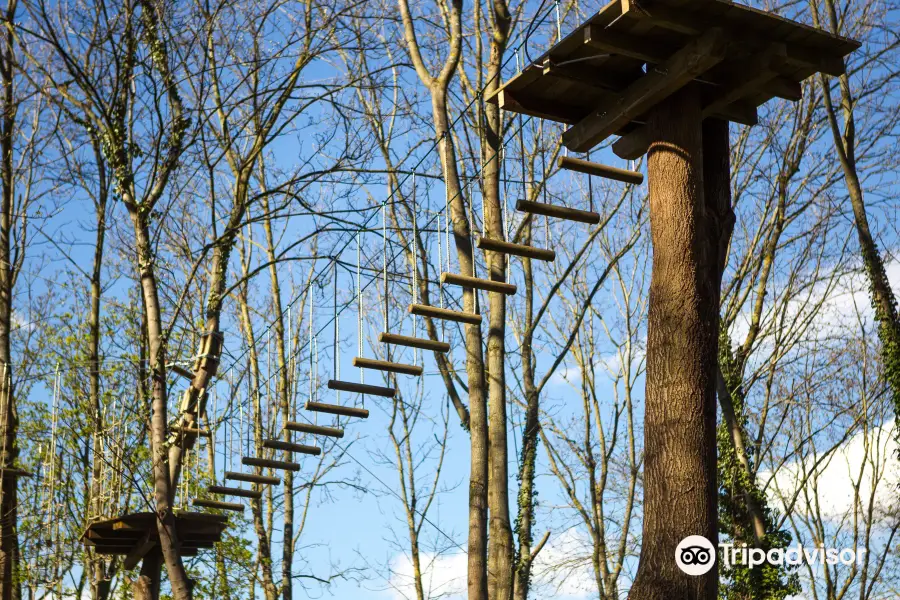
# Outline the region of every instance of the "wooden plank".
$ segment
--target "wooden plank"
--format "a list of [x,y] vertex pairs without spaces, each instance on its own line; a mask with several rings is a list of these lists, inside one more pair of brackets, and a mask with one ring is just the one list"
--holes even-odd
[[9,467],[0,469],[0,478],[4,478],[33,477],[33,473],[27,471],[23,469],[17,468]]
[[635,160],[644,155],[648,151],[651,141],[648,128],[644,125],[624,135],[612,144],[612,150],[616,156],[628,160]]
[[558,167],[562,169],[570,170],[606,178],[631,184],[639,185],[643,182],[644,178],[643,174],[639,172],[617,168],[568,156],[560,156],[558,160]]
[[157,541],[151,537],[149,530],[132,548],[127,554],[122,565],[126,571],[132,569],[157,545]]
[[301,466],[300,464],[292,462],[270,459],[266,459],[255,457],[242,457],[242,464],[246,466],[250,466],[275,469],[280,470],[299,471]]
[[528,115],[548,120],[570,124],[576,123],[583,117],[584,109],[561,102],[537,99],[528,96],[523,92],[514,92],[506,90],[501,90],[498,95],[499,107],[504,110]]
[[242,512],[244,509],[244,505],[239,503],[226,502],[222,501],[205,499],[194,499],[191,505],[205,508],[209,508]]
[[246,498],[257,499],[261,498],[262,492],[257,490],[248,490],[240,488],[213,485],[208,486],[208,492],[212,494],[221,495],[232,496]]
[[321,455],[322,449],[318,447],[280,440],[268,439],[263,441],[263,446],[266,448],[316,456]]
[[589,25],[584,28],[584,41],[585,45],[605,53],[620,55],[651,63],[660,63],[673,53],[674,48],[669,47],[656,43],[651,39],[625,35],[612,29],[605,29],[595,25]]
[[600,215],[595,212],[587,211],[561,206],[522,200],[518,200],[516,209],[523,212],[551,217],[565,219],[590,224],[598,224],[600,221]]
[[[354,407],[316,402],[307,401],[304,409],[312,411],[343,416],[359,418],[368,418],[370,412],[363,408]],[[396,390],[390,390],[392,393]]]
[[314,435],[321,435],[338,438],[342,438],[344,435],[344,429],[316,425],[307,423],[293,422],[285,422],[285,428],[292,431]]
[[428,339],[383,332],[379,335],[379,339],[382,343],[398,345],[428,350],[445,353],[450,351],[450,347],[449,343]]
[[585,152],[604,140],[632,119],[641,115],[714,65],[722,61],[725,57],[726,37],[721,29],[713,28],[677,52],[658,69],[653,70],[629,87],[616,105],[601,107],[563,134],[563,142],[568,149],[578,152]]
[[250,473],[236,472],[225,472],[225,479],[227,480],[261,484],[266,485],[278,485],[282,482],[280,477],[263,475],[258,475]]
[[688,35],[695,36],[700,33],[700,25],[694,20],[665,6],[656,4],[646,7],[631,0],[621,0],[623,19],[631,19],[635,21],[643,21],[657,27],[668,29],[672,31]]
[[502,241],[491,238],[482,237],[478,241],[477,245],[479,249],[503,253],[518,256],[540,260],[549,261],[555,260],[555,251]]
[[423,371],[421,366],[379,360],[362,357],[354,357],[352,364],[356,367],[415,376],[421,376]]
[[448,272],[441,273],[441,282],[450,285],[455,285],[466,288],[475,289],[479,289],[491,292],[501,293],[507,295],[514,295],[518,288],[513,284],[503,282],[477,278]]
[[785,45],[780,43],[771,43],[759,54],[752,59],[738,64],[731,70],[733,74],[716,89],[713,98],[706,101],[703,110],[703,117],[718,114],[732,104],[741,100],[759,88],[767,82],[778,76],[777,68],[785,62],[787,53]]
[[749,104],[742,101],[738,101],[720,108],[716,110],[703,113],[705,117],[712,117],[726,120],[748,126],[755,126],[758,122],[758,118],[757,109],[755,104]]
[[396,390],[392,388],[371,385],[337,380],[328,380],[328,389],[344,391],[392,398],[396,395]]
[[635,77],[628,78],[620,76],[613,76],[603,70],[589,65],[586,61],[557,64],[551,63],[548,58],[544,63],[542,68],[544,77],[553,77],[592,88],[600,92],[618,92],[629,84]]
[[410,304],[408,310],[410,314],[469,324],[478,326],[481,322],[481,315],[476,313],[471,313],[441,308],[428,305],[416,304]]

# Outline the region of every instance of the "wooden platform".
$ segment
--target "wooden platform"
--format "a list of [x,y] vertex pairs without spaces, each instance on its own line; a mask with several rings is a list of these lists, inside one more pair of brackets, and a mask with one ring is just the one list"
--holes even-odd
[[584,153],[612,135],[630,136],[612,149],[623,158],[635,158],[647,150],[640,131],[650,108],[693,80],[703,86],[704,114],[750,125],[757,123],[757,107],[776,97],[797,101],[801,96],[800,82],[818,72],[834,75],[843,73],[843,58],[861,44],[754,8],[722,0],[614,0],[504,85],[489,100],[506,110],[570,124],[562,139],[568,149]]
[[[158,544],[158,532],[155,512],[142,512],[94,522],[86,529],[81,538],[85,546],[92,547],[97,554],[106,555],[124,555],[128,563],[134,565]],[[176,526],[183,553],[187,555],[195,555],[199,550],[213,547],[215,543],[221,541],[221,536],[228,524],[226,516],[199,512],[183,511],[176,511]]]

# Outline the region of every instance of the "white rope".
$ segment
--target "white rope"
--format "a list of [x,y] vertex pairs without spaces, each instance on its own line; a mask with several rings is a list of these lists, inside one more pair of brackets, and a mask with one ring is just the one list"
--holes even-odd
[[[334,363],[333,368],[335,379],[340,381],[339,338],[339,314],[337,308],[338,286],[337,259],[333,259],[333,309],[334,333],[334,344],[333,353]],[[341,393],[338,389],[337,394],[338,405],[340,403]]]
[[[358,355],[362,357],[363,351],[363,331],[362,327],[363,315],[363,307],[361,281],[361,232],[357,232],[357,264],[356,281],[358,308],[357,312],[358,318]],[[364,384],[364,369],[360,369],[360,382]]]
[[[413,304],[418,304],[418,240],[417,217],[416,180],[416,175],[414,171],[412,181],[412,211],[413,233],[412,246],[413,244],[413,257],[412,274],[413,278],[412,293]],[[417,326],[418,320],[416,315],[413,315],[413,337],[417,337],[418,328]],[[418,364],[418,349],[413,347],[413,363]]]
[[386,203],[382,203],[382,223],[383,245],[383,267],[384,289],[384,303],[383,330],[386,334],[388,331],[388,282],[387,259],[387,247],[386,224]]

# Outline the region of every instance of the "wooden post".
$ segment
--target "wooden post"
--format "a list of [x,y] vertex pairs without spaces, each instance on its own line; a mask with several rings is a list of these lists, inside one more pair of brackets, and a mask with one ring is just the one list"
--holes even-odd
[[689,576],[681,571],[674,560],[677,544],[688,535],[701,535],[717,545],[716,420],[715,386],[717,362],[718,298],[717,275],[718,253],[711,250],[711,239],[719,237],[710,228],[704,199],[700,93],[695,85],[688,85],[656,106],[651,112],[648,125],[652,139],[648,159],[648,170],[653,261],[649,303],[645,413],[644,517],[641,555],[636,578],[629,597],[635,600],[715,600],[717,596],[717,568],[702,576]]

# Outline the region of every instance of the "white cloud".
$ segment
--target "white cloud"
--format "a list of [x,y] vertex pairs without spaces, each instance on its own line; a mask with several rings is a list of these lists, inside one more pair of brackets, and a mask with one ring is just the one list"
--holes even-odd
[[[420,552],[423,586],[426,598],[441,598],[445,600],[463,600],[466,593],[466,580],[467,566],[466,555],[461,553],[438,555]],[[390,598],[397,600],[407,600],[416,598],[413,564],[409,556],[396,556],[391,562]]]
[[[900,483],[900,465],[896,462],[897,444],[895,437],[895,421],[889,421],[882,425],[856,434],[822,461],[818,468],[818,500],[823,516],[832,520],[838,520],[853,510],[855,496],[854,485],[859,485],[859,496],[865,503],[874,491],[875,509],[880,515],[897,509],[898,499],[895,491]],[[817,457],[809,456],[804,463],[799,462],[789,463],[780,469],[768,489],[770,497],[783,507],[791,501],[803,480],[803,473],[812,469]],[[805,506],[802,494],[794,510],[806,511],[812,507]],[[772,476],[766,473],[763,478],[767,479]]]

